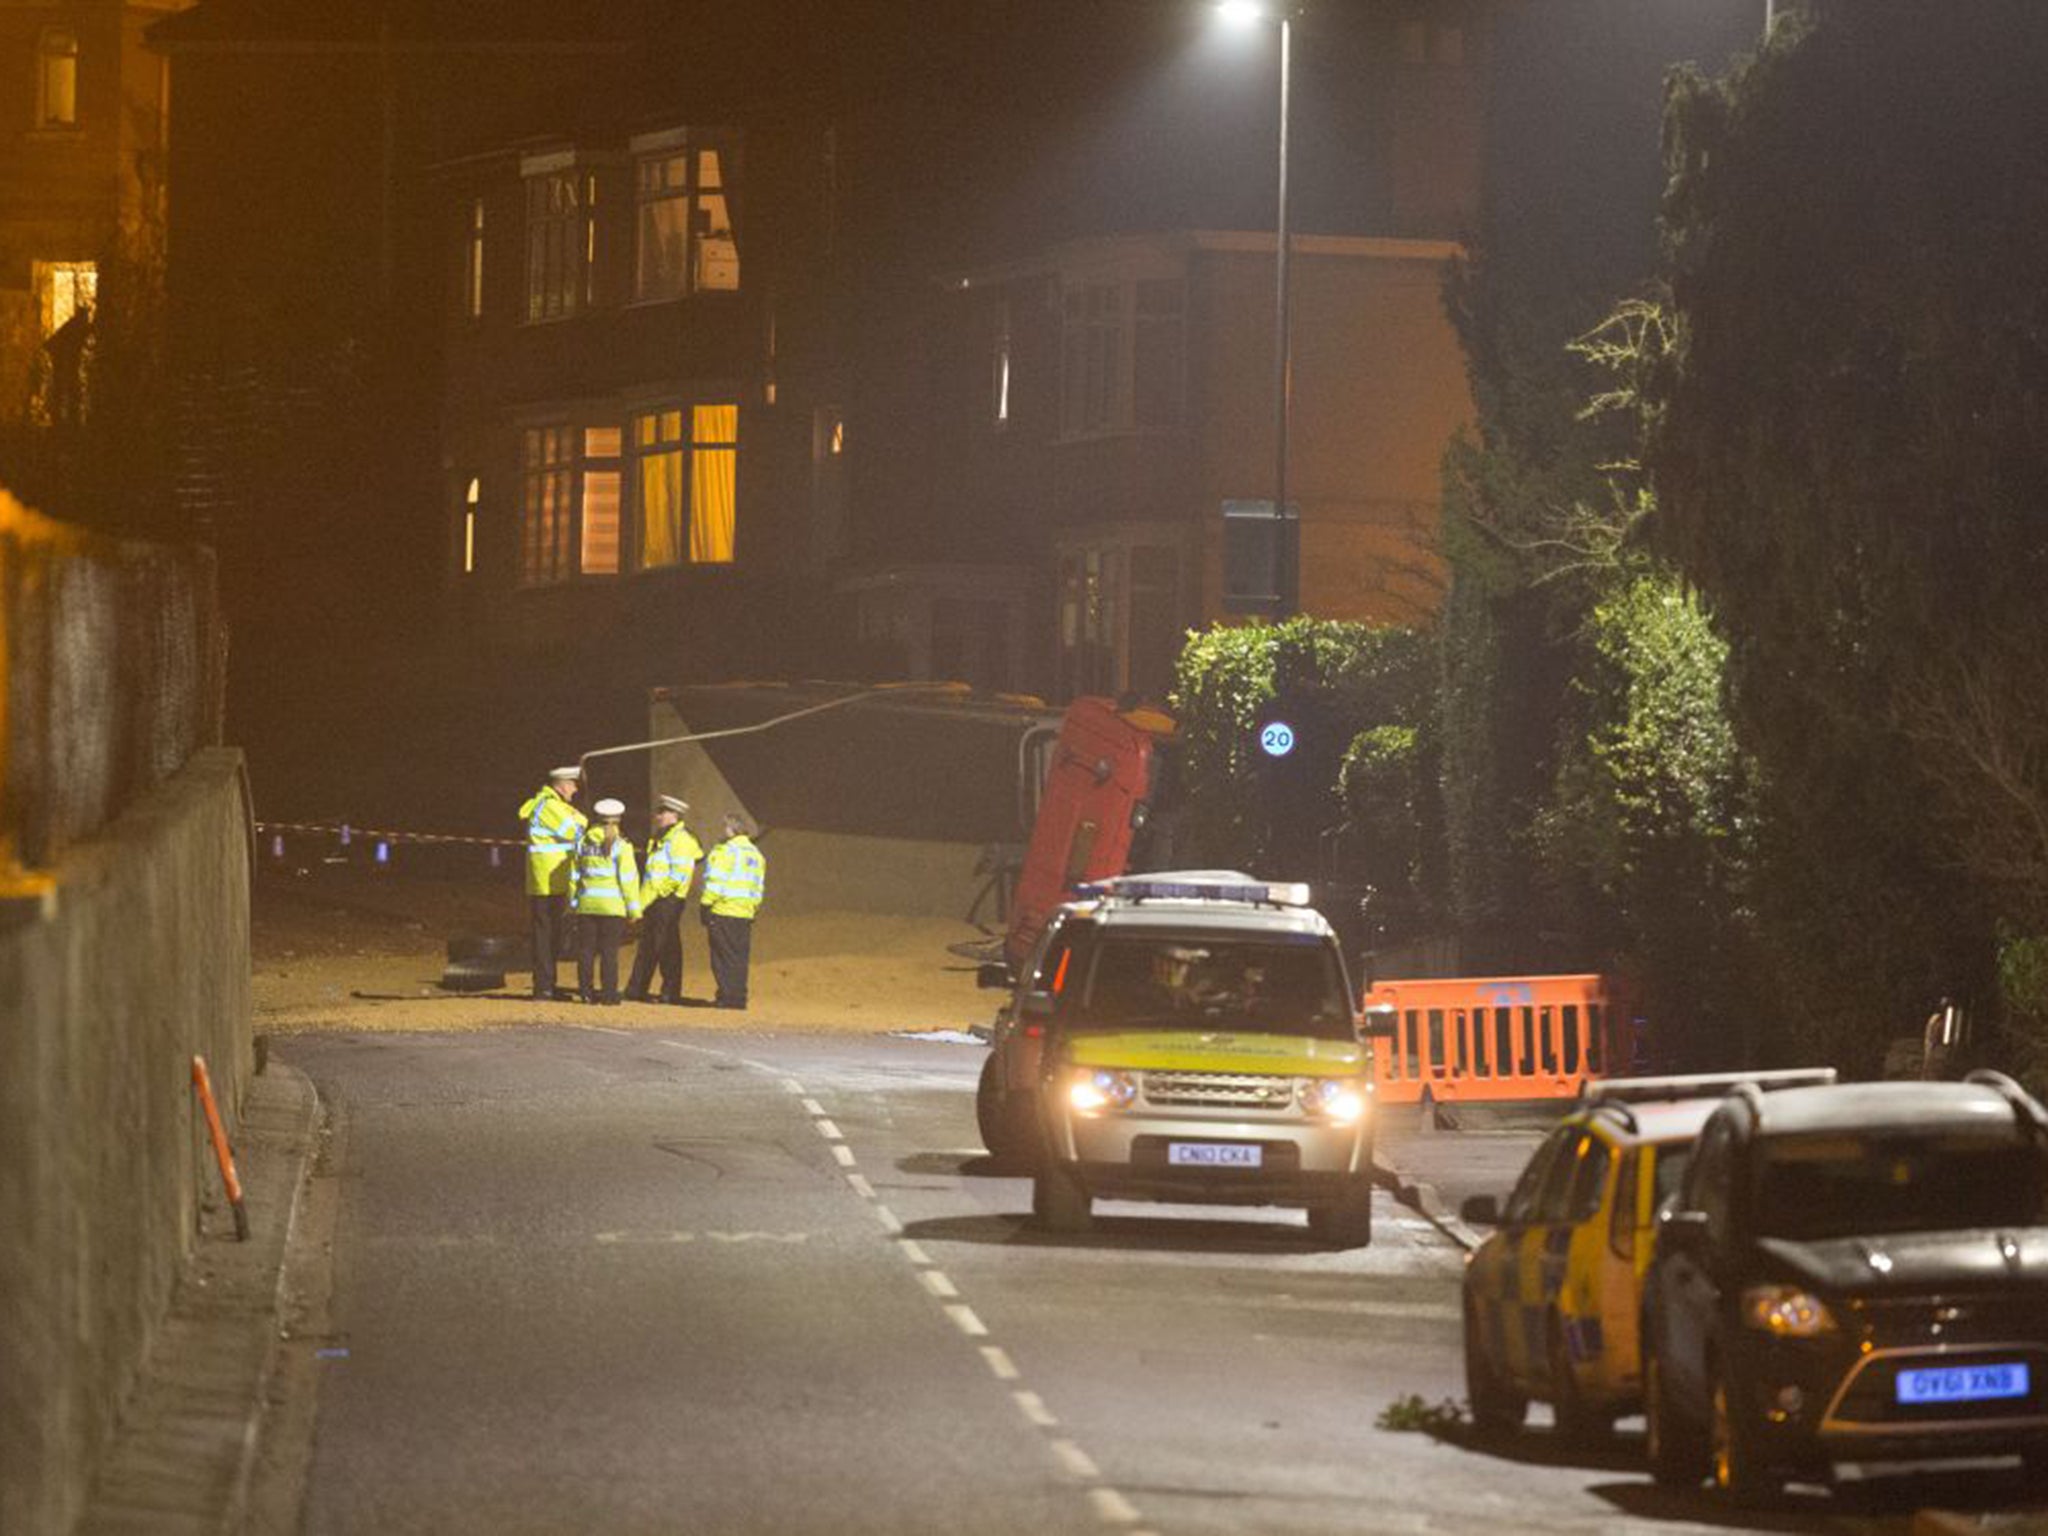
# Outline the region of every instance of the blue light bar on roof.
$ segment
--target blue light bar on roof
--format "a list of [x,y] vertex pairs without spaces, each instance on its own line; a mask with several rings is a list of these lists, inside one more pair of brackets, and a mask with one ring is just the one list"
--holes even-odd
[[1111,897],[1134,901],[1151,900],[1195,900],[1305,907],[1310,903],[1310,886],[1300,882],[1271,882],[1243,879],[1235,880],[1137,876],[1124,876],[1077,885],[1071,895],[1081,899]]

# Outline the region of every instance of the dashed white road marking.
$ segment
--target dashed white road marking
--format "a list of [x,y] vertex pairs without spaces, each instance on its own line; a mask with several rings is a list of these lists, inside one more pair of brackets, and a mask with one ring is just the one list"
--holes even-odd
[[988,1329],[971,1308],[963,1303],[950,1303],[945,1308],[948,1315],[962,1333],[972,1337],[985,1337],[988,1333]]
[[1071,1440],[1058,1439],[1050,1442],[1049,1448],[1065,1470],[1078,1479],[1093,1481],[1100,1477],[1100,1469],[1081,1447]]
[[1013,1398],[1020,1410],[1028,1421],[1041,1428],[1057,1427],[1059,1420],[1046,1407],[1043,1401],[1037,1393],[1024,1390],[1013,1391]]
[[1005,1350],[998,1346],[986,1345],[981,1347],[980,1352],[992,1372],[999,1380],[1012,1381],[1020,1379],[1020,1372]]
[[629,1036],[634,1032],[605,1026],[588,1025],[582,1027],[591,1032],[598,1032],[621,1037]]
[[1139,1512],[1117,1491],[1111,1488],[1097,1488],[1090,1490],[1089,1496],[1099,1519],[1108,1524],[1128,1525],[1136,1523],[1140,1518]]
[[[899,1249],[913,1266],[924,1289],[942,1302],[947,1316],[963,1335],[985,1339],[990,1331],[971,1307],[957,1299],[960,1291],[917,1242],[903,1237],[904,1222],[880,1200],[872,1184],[858,1172],[847,1172],[848,1184],[870,1202],[882,1227],[898,1240]],[[1077,1481],[1096,1485],[1086,1489],[1091,1506],[1101,1524],[1128,1528],[1128,1536],[1157,1536],[1154,1531],[1135,1529],[1142,1519],[1137,1509],[1118,1490],[1103,1485],[1100,1468],[1075,1441],[1061,1438],[1048,1440],[1048,1448],[1064,1470]],[[781,1087],[799,1100],[843,1168],[854,1169],[857,1160],[838,1126],[825,1115],[822,1104],[794,1077],[782,1077]],[[1060,1422],[1037,1393],[1019,1388],[1011,1394],[1020,1412],[1035,1428],[1056,1429]],[[979,1347],[983,1360],[998,1381],[1021,1381],[1021,1372],[1005,1350],[989,1343]],[[598,1242],[692,1242],[699,1234],[609,1232],[597,1234]],[[802,1242],[808,1234],[755,1232],[713,1233],[702,1235],[727,1243],[755,1240]],[[773,1076],[778,1069],[746,1058],[737,1058],[743,1066]],[[662,1041],[677,1048],[719,1057],[727,1054],[674,1041]],[[628,1034],[632,1032],[604,1029],[605,1033]]]

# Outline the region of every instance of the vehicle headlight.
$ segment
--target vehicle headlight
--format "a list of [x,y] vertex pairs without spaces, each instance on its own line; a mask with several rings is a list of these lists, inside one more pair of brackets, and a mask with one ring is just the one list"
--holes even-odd
[[1107,1109],[1120,1109],[1129,1105],[1136,1096],[1136,1082],[1125,1072],[1103,1069],[1078,1069],[1071,1080],[1068,1092],[1069,1102],[1075,1110],[1085,1114],[1095,1114]]
[[1837,1323],[1821,1298],[1800,1287],[1783,1285],[1766,1285],[1745,1289],[1742,1299],[1742,1315],[1749,1326],[1777,1337],[1800,1338],[1812,1337],[1834,1331]]
[[1298,1100],[1305,1111],[1340,1124],[1352,1124],[1362,1119],[1366,1112],[1368,1100],[1362,1084],[1356,1080],[1339,1078],[1304,1078],[1299,1081],[1297,1089]]

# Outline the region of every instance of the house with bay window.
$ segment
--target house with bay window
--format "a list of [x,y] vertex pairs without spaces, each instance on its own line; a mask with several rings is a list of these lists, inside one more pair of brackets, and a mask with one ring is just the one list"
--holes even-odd
[[[842,507],[828,462],[842,446],[818,283],[829,265],[819,211],[829,136],[782,122],[769,129],[661,120],[503,146],[438,168],[448,215],[442,443],[452,613],[464,635],[494,655],[544,652],[559,660],[603,656],[612,682],[663,681],[754,667],[803,664],[829,646],[821,571],[835,549]],[[765,610],[796,598],[800,619],[770,620]]]

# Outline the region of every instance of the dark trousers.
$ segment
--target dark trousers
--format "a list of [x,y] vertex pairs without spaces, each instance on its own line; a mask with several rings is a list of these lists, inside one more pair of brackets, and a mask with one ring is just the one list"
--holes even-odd
[[[619,998],[619,953],[627,923],[623,916],[584,914],[577,917],[579,991],[584,1002],[618,1003]],[[601,970],[602,993],[593,990],[594,972]]]
[[557,988],[557,963],[572,957],[574,949],[574,919],[569,911],[567,894],[557,895],[530,895],[532,967],[532,996],[537,999],[553,998]]
[[669,1003],[680,1002],[683,970],[683,957],[680,927],[684,904],[684,897],[662,896],[653,900],[643,912],[641,934],[626,992],[630,998],[647,999],[658,967],[661,981],[661,1001]]
[[707,932],[711,966],[716,987],[716,1006],[743,1009],[747,1006],[752,919],[705,913],[703,919]]

